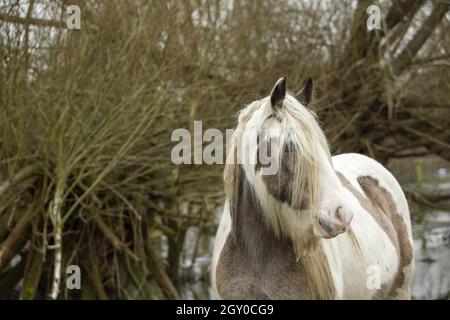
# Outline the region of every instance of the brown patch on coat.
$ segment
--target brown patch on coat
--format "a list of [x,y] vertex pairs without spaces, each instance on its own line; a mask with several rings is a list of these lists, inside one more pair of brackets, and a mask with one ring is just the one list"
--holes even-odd
[[[294,209],[299,210],[306,210],[309,205],[309,196],[306,194],[303,195],[300,204],[293,203],[292,182],[292,178],[294,175],[294,167],[299,160],[297,154],[288,146],[283,146],[283,152],[277,173],[273,175],[262,175],[262,179],[266,187],[269,194],[279,201],[287,204]],[[265,167],[269,167],[269,164],[266,165],[261,163],[259,155],[260,150],[258,146],[257,155],[257,162],[255,166],[255,170],[256,172]],[[271,157],[271,143],[268,143],[267,148],[267,157]],[[259,138],[257,142],[259,146],[260,144]],[[266,143],[265,140],[260,143]]]
[[391,194],[384,188],[380,186],[378,181],[370,176],[359,176],[357,180],[365,195],[364,197],[340,172],[336,172],[344,187],[351,191],[365,210],[370,213],[375,220],[385,232],[398,252],[400,261],[398,270],[393,282],[390,286],[383,286],[377,293],[374,298],[381,298],[394,297],[398,294],[397,290],[403,288],[405,279],[405,272],[404,268],[411,264],[413,256],[413,249],[409,237],[406,225],[404,219],[397,211],[397,207]]
[[397,292],[397,289],[402,289],[405,281],[405,273],[404,268],[411,264],[413,256],[413,250],[405,222],[402,216],[398,212],[392,196],[386,189],[380,186],[377,180],[369,176],[358,177],[358,182],[366,195],[383,213],[387,215],[396,232],[397,240],[397,248],[399,252],[400,260],[398,273],[391,287],[389,294],[391,296],[395,296]]

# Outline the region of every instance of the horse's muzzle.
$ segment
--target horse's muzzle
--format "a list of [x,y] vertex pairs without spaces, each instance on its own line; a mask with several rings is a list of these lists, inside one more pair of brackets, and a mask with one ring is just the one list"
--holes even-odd
[[330,211],[327,218],[319,217],[315,222],[314,228],[317,235],[323,238],[329,239],[347,231],[350,225],[353,215],[350,211],[341,206],[339,206],[331,212]]

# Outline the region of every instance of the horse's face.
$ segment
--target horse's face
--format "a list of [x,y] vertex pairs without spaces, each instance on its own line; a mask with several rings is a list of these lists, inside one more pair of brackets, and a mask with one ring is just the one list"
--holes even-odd
[[[254,102],[240,114],[240,123],[245,122],[244,131],[247,135],[246,139],[240,139],[241,147],[248,154],[249,160],[243,164],[247,176],[267,213],[268,222],[288,233],[300,234],[306,232],[322,238],[332,238],[347,230],[352,218],[352,212],[346,204],[350,201],[348,193],[342,185],[333,169],[327,143],[313,112],[306,107],[310,103],[312,92],[312,81],[308,80],[304,88],[295,96],[287,94],[285,78],[281,78],[276,84],[269,97]],[[272,217],[270,212],[282,212],[281,216]]]
[[323,165],[320,179],[322,192],[318,213],[313,221],[313,231],[316,236],[327,239],[332,238],[348,230],[353,217],[352,206],[351,204],[354,200],[346,189],[342,185],[333,168],[330,162],[328,165]]

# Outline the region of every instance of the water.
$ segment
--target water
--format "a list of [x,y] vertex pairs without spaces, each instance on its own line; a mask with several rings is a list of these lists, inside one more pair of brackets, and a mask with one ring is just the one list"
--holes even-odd
[[440,211],[436,212],[430,211],[426,215],[423,223],[419,224],[413,226],[414,246],[415,252],[416,270],[412,285],[412,299],[450,299],[450,213]]

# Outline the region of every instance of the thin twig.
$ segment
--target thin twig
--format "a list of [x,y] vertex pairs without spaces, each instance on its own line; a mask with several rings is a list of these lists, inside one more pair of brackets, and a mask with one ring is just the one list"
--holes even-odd
[[19,171],[10,178],[0,185],[0,197],[12,186],[20,182],[29,177],[35,173],[39,167],[37,164],[33,164],[25,167]]
[[113,245],[117,250],[125,252],[128,255],[134,260],[136,261],[140,261],[140,259],[134,252],[130,250],[126,244],[122,242],[106,224],[100,216],[98,213],[97,215],[95,215],[94,219],[96,223],[105,236]]

